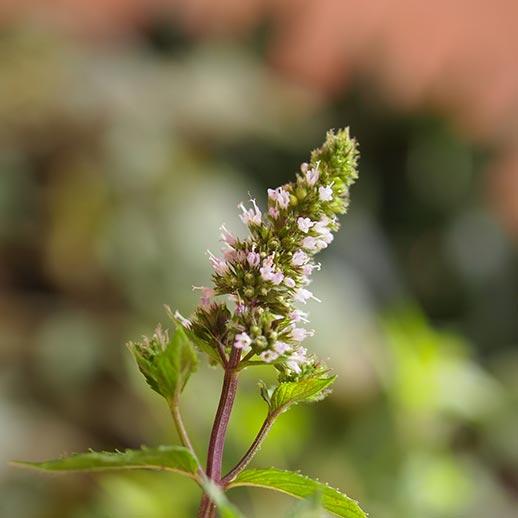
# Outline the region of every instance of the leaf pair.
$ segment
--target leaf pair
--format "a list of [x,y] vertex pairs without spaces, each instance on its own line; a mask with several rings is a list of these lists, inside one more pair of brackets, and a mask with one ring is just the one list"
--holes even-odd
[[[17,465],[48,471],[60,472],[73,471],[79,472],[127,469],[145,469],[171,471],[196,479],[197,461],[188,449],[178,446],[160,446],[156,448],[143,448],[139,450],[127,450],[123,452],[90,452],[39,463],[31,462],[16,462]],[[327,511],[344,518],[365,518],[366,514],[362,511],[357,502],[335,489],[297,473],[270,468],[268,469],[252,469],[243,471],[226,488],[230,489],[240,487],[257,487],[275,490],[302,499],[308,498],[316,493],[320,495],[320,503]],[[222,518],[242,518],[241,514],[227,499],[220,488],[207,481],[199,481],[217,505]]]

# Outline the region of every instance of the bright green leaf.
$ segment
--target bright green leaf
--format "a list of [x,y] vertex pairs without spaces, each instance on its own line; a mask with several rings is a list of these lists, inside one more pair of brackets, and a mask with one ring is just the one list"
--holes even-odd
[[345,518],[366,518],[366,514],[360,507],[358,503],[337,490],[317,481],[311,479],[301,474],[272,468],[268,469],[252,469],[243,471],[229,484],[228,489],[243,486],[260,487],[270,489],[285,493],[301,499],[308,498],[316,492],[320,493],[322,506],[328,511],[338,516]]
[[306,499],[299,502],[289,511],[285,518],[325,518],[329,515],[325,511],[321,504],[321,495],[318,491]]
[[130,342],[129,346],[134,355],[139,368],[152,389],[169,400],[174,400],[180,394],[192,373],[197,369],[198,359],[191,341],[182,327],[178,326],[170,340],[167,332],[158,327],[155,333],[151,339],[144,338],[138,343]]
[[[305,401],[314,401],[320,399],[325,395],[326,391],[335,380],[337,376],[329,377],[313,377],[290,382],[281,382],[275,389],[269,398],[270,413],[279,413],[284,411],[293,405]],[[263,388],[262,393],[264,399],[267,395]]]
[[144,447],[139,450],[127,450],[123,452],[96,452],[92,451],[85,453],[74,454],[70,456],[42,462],[34,462],[16,461],[13,463],[20,466],[49,471],[62,472],[71,471],[88,471],[130,469],[143,469],[173,471],[194,478],[197,468],[197,462],[188,449],[178,446],[160,446],[153,448]]

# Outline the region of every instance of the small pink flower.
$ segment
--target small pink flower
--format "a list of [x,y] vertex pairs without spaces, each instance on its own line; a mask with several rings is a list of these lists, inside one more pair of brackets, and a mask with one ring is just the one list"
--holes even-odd
[[334,238],[333,234],[329,231],[326,233],[324,233],[320,234],[320,239],[326,243],[326,245],[330,244],[332,242]]
[[273,272],[273,258],[272,256],[268,256],[268,257],[264,259],[262,263],[262,267],[260,269],[260,273],[263,280],[270,280],[270,278]]
[[235,262],[236,256],[236,250],[232,248],[227,248],[227,249],[223,251],[223,254],[225,261],[230,262]]
[[328,227],[328,226],[331,222],[331,221],[327,216],[323,216],[320,221],[315,222],[314,226],[314,230],[318,233],[320,234],[322,233],[326,233],[330,231]]
[[247,255],[247,261],[250,266],[250,267],[254,268],[259,266],[260,262],[260,254],[256,252],[252,251],[249,251]]
[[190,329],[192,324],[191,325],[191,321],[186,318],[182,316],[178,310],[176,310],[174,314],[174,318],[184,327],[188,329]]
[[270,350],[266,350],[268,351],[263,351],[259,356],[261,360],[267,363],[271,363],[271,362],[276,360],[279,356],[279,354],[274,351]]
[[257,226],[261,225],[262,219],[262,214],[255,201],[255,198],[249,201],[251,201],[253,205],[253,208],[247,210],[242,203],[238,206],[242,211],[240,217],[244,224],[248,225],[252,224]]
[[287,277],[285,277],[284,282],[284,284],[290,288],[294,288],[296,285],[295,281],[291,278]]
[[315,331],[310,331],[303,328],[293,328],[291,332],[291,337],[293,340],[301,342],[302,341],[309,336],[313,336],[314,332]]
[[236,304],[235,311],[237,315],[241,315],[245,313],[247,308],[246,306],[243,302],[237,301]]
[[286,360],[286,365],[288,369],[298,374],[301,372],[301,367],[307,365],[312,361],[307,357],[307,351],[304,347],[300,347],[291,353],[287,361]]
[[316,240],[316,247],[315,245],[316,250],[321,250],[327,248],[328,244],[326,241],[327,240],[321,239],[320,238]]
[[236,236],[231,233],[225,226],[226,225],[221,225],[220,230],[221,230],[221,234],[220,234],[222,241],[228,245],[229,247],[233,247],[236,244],[237,240]]
[[273,273],[270,279],[271,281],[274,285],[278,285],[281,284],[284,278],[284,274],[282,272],[278,272],[278,271],[274,273]]
[[304,174],[308,171],[309,165],[308,163],[304,162],[300,165],[300,171]]
[[303,239],[302,244],[303,248],[307,249],[308,250],[314,250],[318,248],[318,246],[317,239],[311,236],[308,236]]
[[297,322],[301,321],[307,323],[310,321],[306,318],[308,315],[308,313],[301,310],[295,310],[290,313],[290,318],[294,323]]
[[271,218],[276,219],[279,217],[279,211],[277,207],[276,207],[273,206],[268,209],[268,212],[271,217]]
[[276,202],[281,209],[285,209],[288,207],[290,200],[290,195],[283,187],[279,187],[275,189],[268,189],[268,196],[271,200]]
[[320,187],[319,188],[319,199],[322,201],[331,201],[333,196],[332,186],[322,186]]
[[297,223],[298,227],[302,232],[307,233],[314,224],[314,222],[312,222],[310,218],[306,218],[300,217],[297,219]]
[[227,262],[224,260],[215,256],[209,251],[208,250],[209,256],[209,261],[211,265],[217,274],[221,276],[225,275],[229,270],[229,266]]
[[263,265],[260,269],[260,273],[263,280],[267,281],[271,281],[273,284],[278,285],[283,281],[284,277],[283,273],[275,270],[273,264],[273,256],[269,256],[263,260]]
[[329,244],[333,241],[334,237],[331,231],[327,225],[331,222],[326,216],[320,221],[314,224],[313,230],[318,233],[320,239],[327,244]]
[[246,332],[243,332],[235,336],[234,348],[241,349],[248,347],[250,345],[252,341],[250,337]]
[[273,345],[273,349],[277,354],[281,355],[289,351],[291,348],[287,343],[280,341],[278,341]]
[[317,302],[321,302],[319,299],[314,296],[312,292],[304,288],[300,288],[295,292],[294,296],[294,300],[305,304],[309,299],[313,299],[317,301]]
[[305,264],[309,259],[307,255],[303,252],[303,251],[299,250],[293,254],[292,259],[291,261],[294,266],[301,266]]
[[318,169],[318,167],[307,170],[305,173],[306,183],[307,181],[308,186],[313,187],[319,179],[320,173]]
[[200,304],[202,308],[207,308],[213,304],[214,303],[214,299],[215,293],[214,289],[207,287],[201,287],[193,286],[193,290],[200,290],[201,292],[200,300]]
[[313,270],[320,270],[320,263],[314,264],[309,263],[303,266],[303,274],[306,276],[310,276],[313,272]]

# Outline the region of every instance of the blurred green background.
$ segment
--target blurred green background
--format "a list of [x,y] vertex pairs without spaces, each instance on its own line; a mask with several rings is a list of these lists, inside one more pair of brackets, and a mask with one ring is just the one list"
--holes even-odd
[[[173,475],[155,474],[49,477],[8,467],[10,458],[38,460],[87,449],[119,449],[176,442],[166,407],[146,387],[122,344],[166,321],[164,302],[189,315],[197,299],[190,286],[208,284],[210,275],[205,249],[218,250],[218,225],[242,232],[236,205],[251,193],[264,201],[265,188],[286,182],[330,128],[348,125],[361,144],[360,180],[352,191],[352,206],[313,286],[323,303],[309,307],[316,335],[310,345],[340,375],[333,394],[322,404],[295,408],[279,420],[254,464],[299,469],[349,493],[375,518],[515,518],[518,507],[518,145],[518,36],[511,23],[518,18],[518,4],[506,0],[438,2],[391,0],[371,2],[299,0],[156,0],[152,2],[81,0],[6,2],[0,5],[0,516],[8,518],[161,518],[194,516],[200,493],[193,484]],[[197,449],[204,454],[219,389],[220,374],[205,365],[186,390],[185,413]],[[239,458],[260,425],[265,409],[256,388],[257,376],[268,378],[268,372],[247,372],[232,421],[227,452],[228,465]],[[232,497],[249,517],[281,516],[294,505],[287,497],[261,491],[236,490]]]

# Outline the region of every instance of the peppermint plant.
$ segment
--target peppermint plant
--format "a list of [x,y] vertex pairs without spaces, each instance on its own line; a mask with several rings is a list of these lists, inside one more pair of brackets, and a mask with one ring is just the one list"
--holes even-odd
[[[26,466],[52,471],[75,471],[129,469],[151,469],[172,471],[191,478],[203,491],[198,513],[199,518],[242,516],[224,495],[228,490],[241,486],[262,487],[282,492],[298,498],[316,498],[327,511],[346,518],[366,517],[357,503],[339,491],[299,473],[272,468],[262,469],[248,467],[277,418],[295,404],[320,400],[328,394],[335,377],[318,357],[301,344],[315,332],[307,328],[308,314],[299,308],[311,299],[320,301],[308,288],[313,272],[321,267],[315,260],[316,254],[330,245],[339,226],[338,216],[346,212],[349,201],[349,190],[357,177],[358,146],[346,130],[329,131],[323,145],[312,152],[309,163],[303,163],[293,182],[268,190],[267,210],[263,212],[253,198],[249,207],[240,203],[241,219],[248,229],[247,238],[239,238],[221,226],[222,255],[208,254],[213,271],[212,287],[200,287],[200,303],[188,319],[166,308],[175,328],[170,332],[158,326],[153,335],[128,344],[139,368],[150,387],[167,401],[182,446],[163,446],[118,452],[89,452],[40,463],[17,463]],[[227,474],[222,471],[225,439],[241,373],[258,365],[269,365],[277,373],[277,383],[272,387],[260,382],[260,394],[266,403],[265,419],[250,447]],[[190,377],[197,370],[199,354],[206,355],[210,364],[222,370],[222,389],[209,440],[206,461],[203,465],[191,442],[180,411],[181,395]]]

